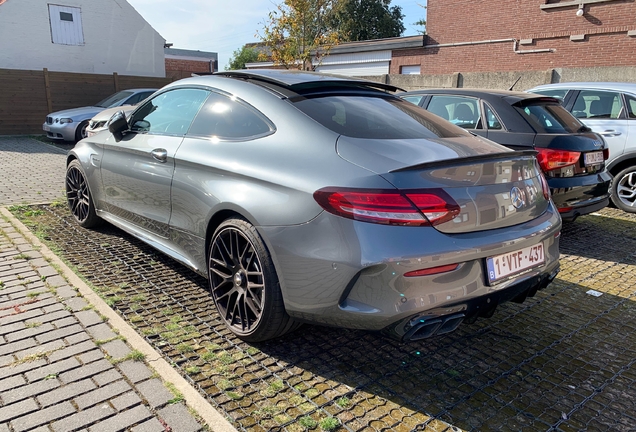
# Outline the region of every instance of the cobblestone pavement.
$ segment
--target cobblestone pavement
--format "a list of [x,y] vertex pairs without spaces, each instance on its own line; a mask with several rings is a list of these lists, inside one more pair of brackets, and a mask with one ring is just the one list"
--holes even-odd
[[50,202],[64,196],[64,182],[66,151],[52,145],[48,145],[31,138],[15,137],[0,137],[0,206],[13,204]]
[[[33,245],[0,213],[0,432],[39,431],[118,431],[122,430],[167,432],[172,431],[231,430],[228,423],[214,418],[216,428],[207,425],[185,406],[183,395],[147,364],[142,353],[132,348],[120,334],[121,328],[115,328],[62,276],[58,267],[54,267],[37,246]],[[50,202],[63,196],[66,151],[29,138],[0,137],[0,205]]]
[[116,431],[130,428],[134,431],[194,431],[202,430],[202,426],[189,411],[178,395],[169,390],[143,361],[143,356],[132,350],[104,320],[77,292],[9,222],[0,221],[0,307],[0,431],[68,431],[87,428],[91,431]]

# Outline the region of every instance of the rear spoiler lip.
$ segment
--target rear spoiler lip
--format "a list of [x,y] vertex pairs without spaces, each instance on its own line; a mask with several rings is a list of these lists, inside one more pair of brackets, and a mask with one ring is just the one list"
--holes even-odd
[[493,161],[500,160],[506,160],[524,157],[534,157],[539,153],[534,150],[522,150],[520,151],[515,151],[500,153],[476,155],[459,159],[447,159],[436,161],[423,163],[391,170],[389,173],[420,170],[425,169],[445,167],[450,165],[455,166],[467,165],[476,162],[487,160]]

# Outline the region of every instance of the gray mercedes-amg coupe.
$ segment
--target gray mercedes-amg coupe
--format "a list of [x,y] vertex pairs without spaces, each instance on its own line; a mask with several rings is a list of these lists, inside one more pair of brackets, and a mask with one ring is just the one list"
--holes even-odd
[[180,80],[165,87],[126,116],[118,112],[109,121],[109,130],[80,141],[68,155],[66,188],[70,210],[79,224],[89,229],[106,220],[207,277],[218,312],[233,333],[247,341],[260,341],[279,336],[305,322],[382,331],[407,342],[449,332],[462,323],[489,316],[502,301],[521,301],[548,285],[558,273],[560,220],[533,151],[514,151],[472,134],[394,95],[395,86],[319,73],[273,70],[227,71]]

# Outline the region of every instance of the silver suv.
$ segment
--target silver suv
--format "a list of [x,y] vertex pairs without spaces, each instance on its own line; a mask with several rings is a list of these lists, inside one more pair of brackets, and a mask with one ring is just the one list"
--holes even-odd
[[636,84],[632,83],[598,82],[573,82],[569,83],[549,84],[531,88],[528,92],[541,94],[561,99],[564,107],[583,123],[604,137],[609,148],[609,158],[607,162],[607,168],[614,177],[612,188],[612,201],[619,208],[628,212],[636,213]]

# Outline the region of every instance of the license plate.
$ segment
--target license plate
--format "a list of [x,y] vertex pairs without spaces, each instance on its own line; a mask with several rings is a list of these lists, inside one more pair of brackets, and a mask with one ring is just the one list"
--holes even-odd
[[603,154],[602,150],[597,152],[593,152],[585,153],[584,156],[584,162],[586,166],[593,165],[601,164],[604,160]]
[[43,125],[43,130],[49,132],[51,130],[50,127],[45,125],[44,127]]
[[487,258],[487,265],[489,282],[493,283],[545,263],[544,246],[542,242],[519,250]]

